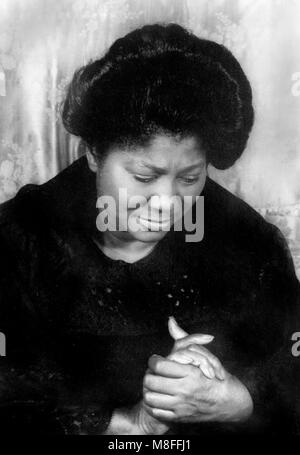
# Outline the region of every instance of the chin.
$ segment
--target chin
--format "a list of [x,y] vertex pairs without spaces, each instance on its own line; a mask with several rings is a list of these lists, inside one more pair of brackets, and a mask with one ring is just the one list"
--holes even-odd
[[131,233],[132,237],[136,240],[138,240],[146,243],[148,242],[152,242],[161,240],[167,233],[167,231],[141,231],[137,232]]

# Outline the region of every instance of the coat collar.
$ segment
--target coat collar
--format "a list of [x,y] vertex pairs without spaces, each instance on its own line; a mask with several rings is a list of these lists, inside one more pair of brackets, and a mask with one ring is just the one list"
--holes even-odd
[[[97,197],[96,188],[96,174],[89,169],[86,157],[85,155],[74,162],[52,179],[41,186],[43,201],[43,206],[46,210],[48,219],[59,228],[68,230],[73,229],[81,231],[89,235],[93,235],[97,232],[96,223],[96,218],[98,214],[96,206]],[[219,188],[224,191],[219,185],[207,177],[205,185],[201,195],[205,196],[205,217],[214,211],[212,205],[219,200],[221,196]]]

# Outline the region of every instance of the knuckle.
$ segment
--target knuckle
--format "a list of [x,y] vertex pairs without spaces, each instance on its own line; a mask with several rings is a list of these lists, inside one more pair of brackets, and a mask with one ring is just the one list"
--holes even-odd
[[203,347],[201,349],[202,354],[206,356],[206,357],[212,361],[213,361],[215,357],[207,348]]
[[153,355],[149,358],[148,365],[152,371],[156,373],[160,367],[162,362],[158,356],[154,355]]
[[206,348],[205,347],[194,344],[192,344],[191,347],[192,350],[196,350],[199,353],[205,356],[209,361],[213,363],[217,366],[221,366],[221,363],[219,359]]
[[151,400],[151,394],[150,392],[146,392],[144,395],[144,401],[147,403],[145,404],[149,404]]
[[189,348],[192,352],[197,352],[195,353],[199,354],[203,356],[206,356],[206,352],[204,348],[196,344],[191,344]]
[[219,359],[212,353],[208,350],[206,350],[207,352],[208,357],[213,361],[218,362],[219,362]]
[[187,371],[189,376],[194,376],[198,369],[198,368],[193,365],[189,364],[186,365],[186,369]]
[[155,373],[157,373],[159,369],[161,363],[156,358],[153,362],[152,367],[152,371]]
[[214,359],[215,357],[208,349],[203,347],[202,350],[203,354],[210,358],[210,359]]
[[182,387],[182,389],[178,392],[177,397],[177,406],[184,402],[185,402],[187,393],[186,392],[186,387]]
[[204,351],[203,350],[203,348],[195,343],[193,343],[189,346],[190,349],[200,352]]
[[211,362],[213,363],[215,367],[219,369],[222,368],[222,365],[220,361],[216,356],[212,356],[211,358]]
[[153,369],[153,368],[155,364],[155,356],[153,355],[151,356],[150,356],[148,360],[148,364],[149,368]]
[[148,405],[147,408],[147,412],[150,416],[154,417],[155,415],[153,414],[156,414],[152,411],[154,411],[153,408]]
[[201,376],[201,372],[199,368],[195,367],[194,366],[191,372],[191,378],[193,382],[198,382]]
[[205,364],[203,365],[208,366],[210,364],[208,358],[203,355],[202,355],[198,358],[200,359],[202,364]]
[[214,361],[216,365],[219,369],[222,368],[223,368],[221,363],[219,359],[216,357],[215,357]]
[[179,408],[175,408],[174,411],[174,418],[177,422],[178,418],[179,420],[181,416],[181,412]]
[[176,340],[174,344],[174,348],[175,350],[179,350],[181,346],[181,344],[180,340]]
[[143,386],[147,388],[151,386],[151,379],[149,375],[147,373],[144,377],[143,382]]

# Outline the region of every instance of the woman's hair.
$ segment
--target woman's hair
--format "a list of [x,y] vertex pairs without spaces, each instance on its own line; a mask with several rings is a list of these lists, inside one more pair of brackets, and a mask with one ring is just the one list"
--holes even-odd
[[62,114],[64,125],[69,132],[82,138],[90,148],[95,150],[99,157],[112,145],[142,145],[147,143],[152,136],[158,133],[164,133],[182,136],[197,135],[209,161],[218,169],[225,169],[231,166],[241,155],[245,147],[253,122],[252,94],[249,82],[237,60],[225,47],[209,40],[201,39],[177,24],[155,24],[144,26],[129,33],[115,42],[101,59],[94,61],[76,71],[69,87]]

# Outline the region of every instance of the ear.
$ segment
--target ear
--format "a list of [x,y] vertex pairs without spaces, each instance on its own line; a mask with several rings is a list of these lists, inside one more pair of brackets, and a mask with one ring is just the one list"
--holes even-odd
[[88,164],[89,167],[92,172],[97,172],[98,168],[98,164],[96,159],[94,155],[91,151],[88,150],[86,153]]

